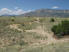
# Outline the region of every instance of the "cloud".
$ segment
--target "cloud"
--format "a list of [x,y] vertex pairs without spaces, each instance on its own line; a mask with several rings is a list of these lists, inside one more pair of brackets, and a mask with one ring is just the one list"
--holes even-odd
[[56,9],[60,7],[58,6],[53,6],[52,9]]
[[20,15],[26,13],[33,11],[31,10],[25,11],[21,9],[16,8],[15,10],[11,10],[7,8],[2,8],[0,11],[0,16],[3,15]]
[[12,12],[13,11],[6,8],[4,8],[0,10],[0,15],[9,14],[9,16]]
[[18,10],[12,11],[12,14],[16,15],[20,15],[25,13],[26,12],[21,9],[16,9]]

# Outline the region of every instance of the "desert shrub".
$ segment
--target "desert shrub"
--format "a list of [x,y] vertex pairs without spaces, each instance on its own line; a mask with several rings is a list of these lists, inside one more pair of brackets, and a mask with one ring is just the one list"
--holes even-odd
[[69,21],[67,20],[65,20],[60,23],[62,24],[54,25],[52,28],[52,30],[56,36],[61,37],[65,35],[69,35]]
[[23,24],[20,25],[25,26],[24,22]]
[[30,17],[32,16],[28,16],[26,17]]
[[28,43],[29,42],[21,41],[19,42],[20,46],[27,45]]
[[45,21],[46,20],[41,18],[40,17],[39,22],[41,22],[41,23]]
[[13,17],[12,16],[11,21],[15,21],[15,18]]
[[51,18],[50,22],[55,22],[55,19],[53,18]]

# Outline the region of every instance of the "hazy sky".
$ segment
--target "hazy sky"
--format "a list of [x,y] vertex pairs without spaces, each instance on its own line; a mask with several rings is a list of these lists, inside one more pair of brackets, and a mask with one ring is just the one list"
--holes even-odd
[[11,9],[13,11],[14,9],[15,12],[13,13],[18,13],[16,12],[20,13],[23,12],[24,13],[28,11],[28,12],[32,10],[41,9],[69,9],[69,0],[0,0],[0,9],[1,13],[0,11],[1,14],[4,10],[6,14],[7,9],[9,13],[9,10],[11,13]]

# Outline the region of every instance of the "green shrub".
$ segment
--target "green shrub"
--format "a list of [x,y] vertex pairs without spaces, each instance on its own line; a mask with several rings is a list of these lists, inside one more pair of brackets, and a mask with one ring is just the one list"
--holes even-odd
[[53,18],[52,17],[50,21],[52,22],[55,22],[55,19]]
[[21,41],[19,42],[20,46],[27,45],[28,43],[24,41]]
[[65,35],[69,35],[69,21],[67,20],[65,20],[60,23],[62,24],[54,25],[52,28],[52,30],[56,36],[61,37]]
[[11,21],[15,21],[15,18],[13,17],[12,16]]

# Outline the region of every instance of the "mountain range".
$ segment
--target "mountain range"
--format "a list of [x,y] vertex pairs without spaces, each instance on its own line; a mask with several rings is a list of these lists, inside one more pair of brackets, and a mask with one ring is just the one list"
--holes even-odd
[[52,9],[39,9],[37,10],[31,11],[20,15],[16,15],[4,14],[0,16],[18,16],[31,17],[69,17],[69,10],[64,10]]
[[69,17],[69,10],[62,10],[50,9],[41,9],[33,11],[32,11],[28,13],[22,14],[22,16],[31,17]]

